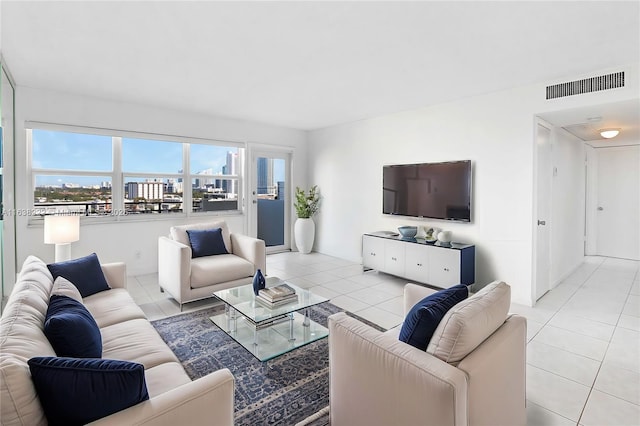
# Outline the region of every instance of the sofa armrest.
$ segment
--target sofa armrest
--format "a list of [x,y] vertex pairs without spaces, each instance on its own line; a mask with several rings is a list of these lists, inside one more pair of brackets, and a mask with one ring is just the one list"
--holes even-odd
[[331,425],[467,425],[467,378],[464,372],[414,347],[399,341],[392,335],[380,332],[344,313],[338,313],[329,317],[330,413]]
[[221,369],[189,383],[183,385],[138,404],[98,420],[89,424],[96,426],[146,425],[152,426],[201,425],[232,426],[234,421],[234,379],[229,369]]
[[419,285],[409,283],[404,286],[404,314],[406,315],[413,306],[417,303],[424,298],[438,291],[433,289]]
[[266,250],[265,243],[263,240],[251,237],[241,234],[236,234],[232,233],[231,236],[233,254],[241,257],[252,263],[255,267],[255,269],[261,269],[262,273],[266,276]]
[[126,264],[123,262],[116,262],[114,263],[101,264],[101,267],[107,281],[107,282],[111,288],[126,288]]
[[512,313],[498,329],[460,362],[457,367],[469,376],[469,418],[471,424],[520,425],[527,425],[525,404],[526,392],[526,318]]
[[190,288],[191,264],[191,258],[192,252],[190,247],[179,242],[163,236],[158,238],[158,278],[160,287],[165,290],[176,300],[180,303],[184,300],[188,299],[188,292]]

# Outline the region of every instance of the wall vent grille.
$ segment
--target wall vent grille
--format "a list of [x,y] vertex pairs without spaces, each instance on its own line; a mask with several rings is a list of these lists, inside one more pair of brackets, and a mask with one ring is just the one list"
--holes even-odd
[[625,72],[619,72],[615,73],[558,84],[546,87],[546,100],[569,96],[605,90],[624,87],[625,81]]

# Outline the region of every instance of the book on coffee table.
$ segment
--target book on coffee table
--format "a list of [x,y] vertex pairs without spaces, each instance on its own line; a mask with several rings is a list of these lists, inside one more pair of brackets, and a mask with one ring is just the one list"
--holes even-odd
[[256,299],[270,307],[278,306],[289,303],[295,302],[298,300],[298,296],[293,288],[286,284],[282,284],[277,286],[263,289],[260,290]]
[[298,301],[298,296],[295,294],[290,297],[285,298],[274,302],[271,302],[260,296],[258,296],[255,298],[258,302],[266,307],[273,308],[278,307],[292,303],[297,303]]

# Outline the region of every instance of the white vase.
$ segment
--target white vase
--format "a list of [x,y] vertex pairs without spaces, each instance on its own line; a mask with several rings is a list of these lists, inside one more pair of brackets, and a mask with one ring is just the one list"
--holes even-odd
[[451,241],[451,232],[449,231],[440,231],[437,236],[438,241],[445,243],[450,243]]
[[295,242],[299,252],[305,254],[310,253],[313,245],[315,234],[315,224],[311,218],[298,218],[295,223],[294,230]]

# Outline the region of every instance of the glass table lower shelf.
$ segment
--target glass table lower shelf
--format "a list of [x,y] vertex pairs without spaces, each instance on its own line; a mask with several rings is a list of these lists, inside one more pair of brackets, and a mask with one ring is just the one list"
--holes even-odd
[[303,313],[295,312],[284,314],[266,323],[262,323],[258,325],[227,305],[226,312],[210,317],[211,321],[261,361],[266,361],[323,338],[327,337],[329,333],[327,328],[309,319],[304,313],[306,309],[302,309]]

